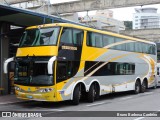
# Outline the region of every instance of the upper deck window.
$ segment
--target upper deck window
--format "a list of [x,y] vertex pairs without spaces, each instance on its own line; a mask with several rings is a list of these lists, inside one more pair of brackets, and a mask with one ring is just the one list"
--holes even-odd
[[20,46],[21,47],[37,46],[53,45],[56,45],[57,44],[58,36],[60,28],[58,27],[53,28],[55,27],[51,28],[47,28],[35,29],[30,29],[25,31],[21,39]]
[[92,32],[88,32],[87,37],[87,44],[88,46],[102,48],[103,47],[102,34],[100,34]]
[[84,33],[83,30],[68,28],[64,28],[62,32],[61,39],[60,43],[63,45],[74,45],[79,46],[80,45],[81,46],[82,45],[83,37]]

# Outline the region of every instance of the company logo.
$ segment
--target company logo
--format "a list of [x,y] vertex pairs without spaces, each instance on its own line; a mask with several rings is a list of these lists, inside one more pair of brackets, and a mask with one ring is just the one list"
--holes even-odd
[[77,50],[77,47],[67,46],[62,46],[62,49],[71,50]]
[[2,117],[12,117],[11,114],[11,112],[2,112]]

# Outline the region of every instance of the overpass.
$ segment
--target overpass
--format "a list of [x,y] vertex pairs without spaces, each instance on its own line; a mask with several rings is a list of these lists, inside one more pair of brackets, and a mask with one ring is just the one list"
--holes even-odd
[[157,43],[160,42],[160,28],[157,28],[153,29],[144,29],[134,30],[130,30],[120,31],[121,34],[127,35],[140,38],[152,41]]
[[0,0],[1,5],[2,3],[5,4],[10,4],[8,5],[12,4],[21,3],[23,2],[33,1],[35,0],[33,0]]
[[[115,8],[126,7],[137,6],[153,4],[160,4],[160,0],[77,0],[77,1],[64,3],[54,4],[53,3],[50,7],[50,14],[55,14],[60,13],[58,14],[66,13],[70,13],[84,11],[96,10],[107,9]],[[39,8],[38,11],[47,13],[48,11],[48,7],[47,5],[43,7],[38,6],[40,7]],[[31,8],[31,10],[35,10],[39,7],[35,7],[36,8]]]

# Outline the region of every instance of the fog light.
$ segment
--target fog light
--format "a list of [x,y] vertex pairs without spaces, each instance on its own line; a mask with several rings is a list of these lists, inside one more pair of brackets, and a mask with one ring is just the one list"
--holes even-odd
[[44,93],[53,91],[53,88],[46,88],[38,90],[38,92]]
[[20,91],[22,89],[20,87],[16,86],[15,85],[15,90]]

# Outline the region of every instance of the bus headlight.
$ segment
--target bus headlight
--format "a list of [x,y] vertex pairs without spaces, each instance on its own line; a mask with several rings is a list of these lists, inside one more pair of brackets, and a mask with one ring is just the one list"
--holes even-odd
[[53,91],[53,88],[46,88],[38,90],[38,92],[44,93]]
[[22,89],[20,87],[16,86],[15,85],[15,90],[20,91]]

